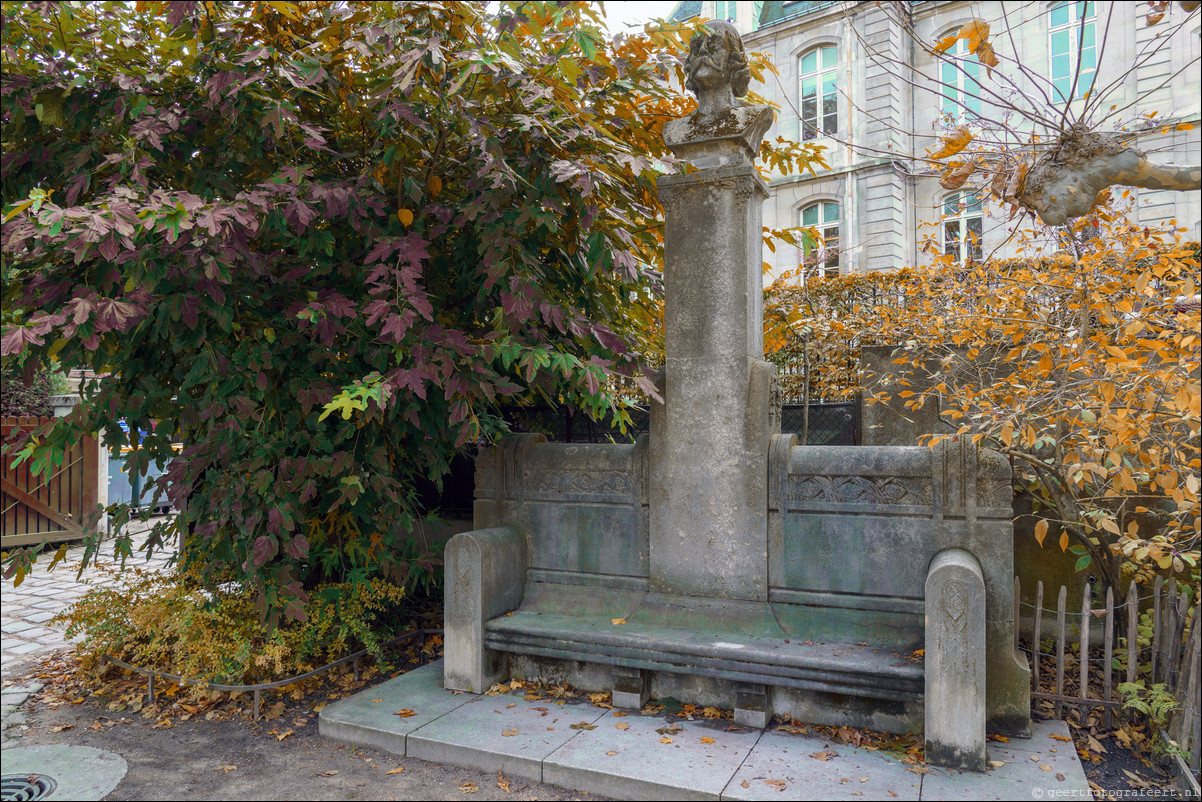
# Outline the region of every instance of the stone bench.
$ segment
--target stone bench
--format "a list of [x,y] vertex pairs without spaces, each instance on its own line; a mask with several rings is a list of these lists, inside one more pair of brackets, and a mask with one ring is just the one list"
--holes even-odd
[[982,706],[992,732],[1022,736],[1028,729],[1028,671],[1013,651],[1009,464],[958,442],[928,448],[799,447],[792,436],[775,436],[766,466],[768,521],[765,561],[768,584],[764,599],[720,599],[664,593],[653,586],[647,532],[649,454],[647,438],[634,445],[564,445],[528,435],[507,441],[477,460],[477,531],[455,536],[447,550],[447,687],[480,692],[499,679],[514,677],[571,684],[590,691],[613,690],[617,701],[640,705],[648,693],[734,709],[743,723],[754,724],[776,712],[811,721],[902,731],[922,728],[926,674],[912,653],[927,646],[928,578],[935,558],[946,551],[973,554],[986,568],[977,598],[961,593],[955,597],[982,614],[989,688]]

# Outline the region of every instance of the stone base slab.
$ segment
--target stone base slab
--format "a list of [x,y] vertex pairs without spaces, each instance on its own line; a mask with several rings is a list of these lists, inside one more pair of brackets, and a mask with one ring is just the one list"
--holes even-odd
[[[611,711],[585,704],[556,704],[554,699],[527,701],[513,694],[487,696],[441,690],[441,664],[435,663],[361,692],[321,711],[321,734],[349,743],[378,744],[382,733],[391,727],[404,754],[447,764],[504,770],[505,776],[523,777],[620,799],[717,799],[770,800],[895,798],[904,799],[977,799],[1090,798],[1089,786],[1071,743],[1051,738],[1070,736],[1064,722],[1033,722],[1031,739],[989,745],[989,759],[1003,764],[982,773],[932,769],[926,775],[911,772],[896,756],[834,744],[811,736],[747,728],[730,731],[723,725],[634,714],[615,717]],[[392,715],[399,710],[413,710],[413,716]],[[832,753],[826,761],[812,757],[823,752]]]

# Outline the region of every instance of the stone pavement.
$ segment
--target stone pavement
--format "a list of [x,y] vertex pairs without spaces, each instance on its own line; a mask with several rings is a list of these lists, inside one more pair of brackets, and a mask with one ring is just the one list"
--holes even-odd
[[[11,745],[10,739],[19,735],[26,721],[19,709],[28,697],[41,688],[37,683],[17,683],[30,664],[70,645],[63,632],[64,626],[50,623],[53,618],[80,598],[91,586],[112,584],[112,577],[93,564],[76,579],[84,548],[80,545],[68,549],[67,556],[51,571],[45,570],[52,558],[52,552],[41,555],[32,572],[16,587],[11,580],[0,583],[0,678],[3,685],[3,697],[0,709],[0,729],[5,747]],[[171,554],[160,551],[149,562],[135,555],[125,565],[158,571],[165,570]],[[101,552],[101,565],[111,564],[111,547],[106,543]],[[148,524],[133,524],[144,528]]]
[[1065,722],[1034,722],[1032,739],[989,743],[990,769],[982,774],[905,765],[895,755],[829,742],[813,735],[744,728],[727,730],[728,722],[683,721],[603,709],[577,700],[526,699],[518,695],[489,696],[443,690],[441,661],[410,672],[326,707],[320,714],[320,732],[325,737],[429,761],[463,766],[621,799],[737,799],[742,800],[855,799],[1032,799],[1058,797],[1093,798]]

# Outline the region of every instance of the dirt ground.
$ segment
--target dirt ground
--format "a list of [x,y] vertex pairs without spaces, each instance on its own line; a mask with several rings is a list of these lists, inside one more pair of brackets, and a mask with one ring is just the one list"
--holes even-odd
[[371,748],[355,748],[319,736],[314,701],[325,696],[312,695],[299,702],[288,701],[272,710],[273,719],[253,722],[243,717],[206,720],[203,716],[184,721],[156,716],[143,716],[141,712],[109,710],[105,700],[88,698],[72,704],[60,688],[48,686],[23,705],[28,727],[12,746],[51,744],[89,746],[118,754],[128,762],[128,773],[107,800],[216,799],[309,800],[349,799],[508,800],[593,800],[601,797],[538,783],[402,757]]

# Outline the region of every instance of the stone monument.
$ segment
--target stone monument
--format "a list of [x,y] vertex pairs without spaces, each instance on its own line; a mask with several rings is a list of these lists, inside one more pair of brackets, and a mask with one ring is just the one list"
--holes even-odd
[[658,191],[665,210],[666,364],[649,434],[632,445],[547,443],[541,435],[516,435],[481,453],[476,462],[475,530],[452,537],[446,550],[445,687],[479,693],[505,678],[567,683],[587,691],[612,691],[615,706],[640,707],[650,695],[733,709],[737,723],[764,727],[775,712],[810,721],[904,731],[926,727],[929,753],[951,765],[979,769],[986,730],[1017,737],[1029,734],[1029,673],[1013,645],[1011,471],[1006,459],[964,441],[945,440],[936,447],[806,447],[781,432],[775,368],[762,358],[761,211],[767,193],[752,161],[772,118],[772,110],[739,102],[749,80],[742,41],[732,25],[713,21],[691,41],[686,70],[698,110],[665,126],[665,141],[692,169],[659,178]]

